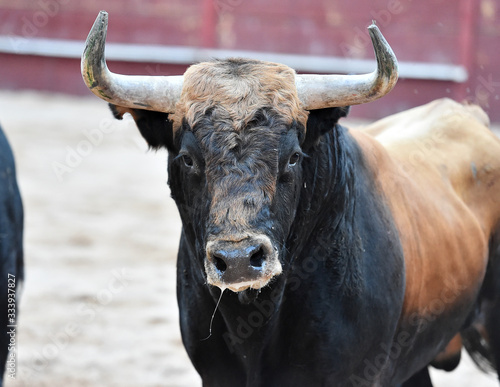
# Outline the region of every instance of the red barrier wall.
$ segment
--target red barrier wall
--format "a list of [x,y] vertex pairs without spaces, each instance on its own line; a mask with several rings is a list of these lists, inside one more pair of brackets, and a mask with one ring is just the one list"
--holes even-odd
[[[0,0],[0,35],[9,36],[13,47],[21,48],[27,37],[84,40],[98,12],[102,8],[109,12],[108,42],[220,48],[354,58],[373,59],[373,54],[366,28],[374,18],[400,60],[460,65],[467,69],[469,77],[466,83],[426,80],[402,79],[391,94],[377,102],[353,108],[352,114],[356,116],[376,118],[445,96],[460,100],[466,99],[479,104],[486,109],[493,120],[500,121],[500,39],[500,3],[494,0],[361,0],[348,2],[336,0],[252,0],[128,0],[86,1],[64,0]],[[81,80],[79,60],[0,53],[0,88],[49,90],[75,94],[89,94]],[[147,63],[112,62],[109,67],[114,71],[132,74],[180,74],[188,66]]]

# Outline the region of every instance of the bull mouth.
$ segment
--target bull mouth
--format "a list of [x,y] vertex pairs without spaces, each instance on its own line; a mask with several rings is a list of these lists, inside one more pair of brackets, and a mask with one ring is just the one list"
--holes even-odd
[[217,270],[213,270],[213,267],[206,259],[205,264],[205,269],[207,276],[207,283],[210,285],[215,286],[223,290],[228,289],[236,293],[251,289],[258,290],[263,288],[269,284],[273,278],[279,276],[282,272],[281,264],[277,258],[276,263],[266,275],[261,275],[257,278],[248,280],[244,280],[236,282],[227,282],[223,280],[221,274]]
[[248,281],[233,283],[225,283],[219,280],[213,280],[207,275],[207,281],[209,285],[215,286],[219,288],[223,291],[223,290],[228,289],[236,293],[242,292],[250,289],[259,290],[263,288],[269,284],[274,277],[279,275],[281,272],[273,274],[268,277],[252,281]]

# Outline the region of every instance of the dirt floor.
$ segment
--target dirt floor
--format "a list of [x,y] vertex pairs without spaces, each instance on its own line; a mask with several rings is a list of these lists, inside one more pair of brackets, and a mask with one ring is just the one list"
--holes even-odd
[[[175,294],[175,260],[181,223],[166,184],[166,155],[165,151],[149,152],[131,119],[114,121],[105,103],[94,97],[82,98],[45,94],[0,92],[0,121],[13,147],[17,161],[18,177],[25,205],[25,239],[26,281],[20,306],[16,380],[6,380],[7,387],[33,387],[134,386],[189,387],[201,385],[200,379],[192,367],[181,343]],[[481,387],[498,386],[494,376],[481,374],[466,357],[454,373],[432,372],[436,387]]]

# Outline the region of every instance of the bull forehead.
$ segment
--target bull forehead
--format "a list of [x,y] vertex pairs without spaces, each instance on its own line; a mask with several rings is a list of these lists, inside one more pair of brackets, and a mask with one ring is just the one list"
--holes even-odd
[[210,131],[200,130],[195,133],[199,140],[204,153],[208,188],[212,197],[211,208],[212,221],[217,225],[229,226],[233,229],[247,228],[251,222],[255,220],[262,209],[271,203],[276,190],[279,150],[279,143],[282,132],[276,128],[264,127],[250,127],[237,131],[214,130]]
[[271,109],[288,123],[296,121],[305,126],[307,118],[307,113],[303,108],[298,96],[295,84],[295,72],[287,66],[280,64],[269,62],[241,59],[229,59],[201,63],[190,67],[184,75],[184,81],[182,95],[176,106],[176,112],[172,117],[174,124],[174,130],[178,129],[184,119],[193,128],[205,115],[208,110],[217,109],[218,114],[236,130],[242,130],[253,118],[258,110],[264,108]]

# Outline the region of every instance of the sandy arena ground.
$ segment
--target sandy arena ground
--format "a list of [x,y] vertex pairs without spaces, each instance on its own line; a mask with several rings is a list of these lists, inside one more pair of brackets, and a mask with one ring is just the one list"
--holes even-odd
[[[166,184],[166,151],[150,152],[129,117],[122,122],[113,120],[105,103],[94,97],[80,98],[48,94],[0,92],[0,122],[9,138],[17,159],[18,177],[25,207],[25,244],[26,280],[20,308],[18,335],[18,365],[16,379],[6,381],[7,387],[81,387],[86,386],[153,387],[184,387],[201,386],[200,379],[192,367],[181,343],[175,294],[175,261],[180,228],[180,220]],[[498,386],[494,376],[481,374],[466,357],[454,373],[432,372],[436,387],[488,387]]]

